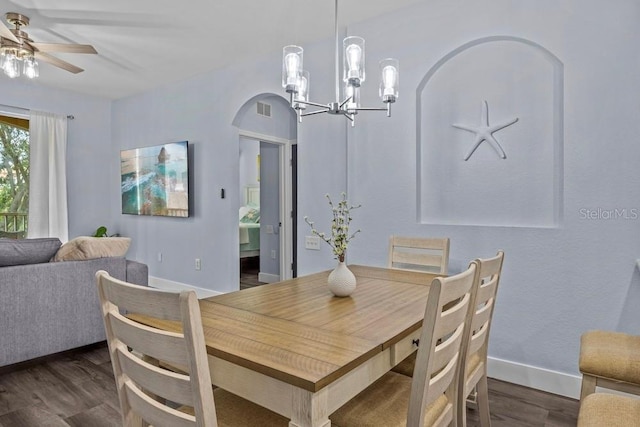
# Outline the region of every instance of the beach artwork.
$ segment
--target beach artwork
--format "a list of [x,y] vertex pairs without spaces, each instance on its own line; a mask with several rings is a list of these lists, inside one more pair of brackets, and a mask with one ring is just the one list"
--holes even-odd
[[122,214],[162,216],[189,217],[188,152],[188,141],[184,141],[148,147],[121,151],[121,186]]

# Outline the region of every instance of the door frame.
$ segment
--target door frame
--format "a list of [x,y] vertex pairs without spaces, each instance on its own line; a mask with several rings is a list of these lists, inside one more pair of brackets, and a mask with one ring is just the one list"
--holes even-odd
[[297,140],[291,140],[259,133],[242,129],[239,129],[239,139],[244,138],[262,142],[270,143],[278,146],[279,154],[279,173],[280,189],[279,212],[279,221],[281,225],[279,232],[280,260],[280,280],[284,280],[292,278],[293,251],[292,250],[293,243],[292,208],[293,204],[292,195],[292,162],[291,149],[292,145],[297,144]]

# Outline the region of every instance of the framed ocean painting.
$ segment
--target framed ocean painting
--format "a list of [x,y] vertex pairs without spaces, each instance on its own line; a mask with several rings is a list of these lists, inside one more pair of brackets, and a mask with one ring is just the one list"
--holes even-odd
[[189,217],[189,170],[188,141],[183,141],[147,147],[121,151],[121,188],[122,214],[180,217]]

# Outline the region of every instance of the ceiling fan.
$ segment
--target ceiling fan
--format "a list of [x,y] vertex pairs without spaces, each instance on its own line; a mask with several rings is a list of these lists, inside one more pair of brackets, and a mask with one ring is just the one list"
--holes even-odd
[[14,77],[20,74],[17,61],[23,61],[25,75],[30,78],[37,77],[38,72],[36,59],[40,60],[75,74],[80,73],[83,69],[49,54],[57,52],[66,53],[97,54],[96,50],[91,45],[73,44],[37,43],[30,39],[28,33],[20,29],[29,25],[29,17],[15,12],[5,14],[6,21],[15,27],[10,30],[4,23],[0,22],[0,51],[3,57],[1,65],[7,75]]

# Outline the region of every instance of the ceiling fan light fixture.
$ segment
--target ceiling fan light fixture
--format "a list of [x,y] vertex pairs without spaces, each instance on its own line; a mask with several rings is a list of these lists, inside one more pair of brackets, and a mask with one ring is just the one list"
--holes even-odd
[[37,53],[39,60],[75,74],[84,70],[49,54],[59,52],[66,53],[97,54],[96,50],[91,45],[79,44],[41,43],[34,42],[22,28],[28,26],[30,21],[28,17],[19,13],[10,12],[5,14],[5,21],[15,27],[10,29],[4,23],[0,21],[0,68],[10,78],[20,77],[21,73],[27,78],[32,79],[39,77],[39,64],[35,57]]
[[27,78],[32,79],[39,77],[39,65],[36,59],[32,56],[28,56],[23,59],[23,73]]
[[10,78],[15,78],[20,76],[20,67],[19,60],[15,52],[11,51],[6,51],[3,63],[2,68],[5,74]]

